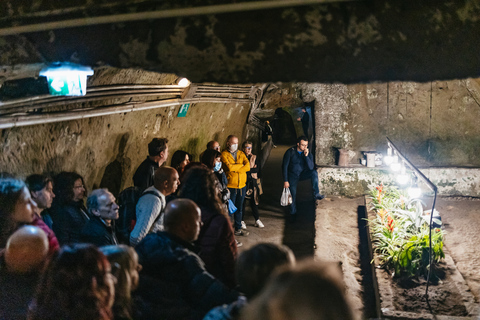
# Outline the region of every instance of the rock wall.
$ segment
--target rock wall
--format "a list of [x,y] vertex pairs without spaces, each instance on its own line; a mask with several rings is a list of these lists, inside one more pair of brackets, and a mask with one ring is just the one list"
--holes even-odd
[[204,149],[208,141],[216,139],[223,145],[228,134],[236,134],[242,139],[249,105],[232,104],[195,104],[191,106],[185,118],[177,118],[179,107],[171,107],[64,122],[7,129],[1,131],[0,148],[2,152],[0,156],[0,171],[8,172],[23,178],[30,174],[45,172],[54,174],[63,170],[76,171],[83,176],[89,189],[106,186],[116,192],[132,184],[132,176],[137,167],[148,154],[147,145],[153,137],[168,137],[170,158],[174,151],[180,149],[193,154],[198,161],[198,156]]
[[337,149],[344,148],[354,151],[350,163],[358,163],[363,151],[376,151],[385,153],[387,148],[386,137],[390,138],[395,145],[417,166],[463,166],[476,167],[480,166],[480,157],[477,150],[480,145],[480,79],[466,79],[468,80],[438,81],[425,83],[397,82],[349,85],[337,84],[300,84],[304,101],[315,101],[314,113],[316,132],[316,165],[334,165]]

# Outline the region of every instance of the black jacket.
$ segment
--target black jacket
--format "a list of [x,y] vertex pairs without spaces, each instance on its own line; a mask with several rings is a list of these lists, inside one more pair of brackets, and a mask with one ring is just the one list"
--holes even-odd
[[76,243],[80,242],[80,234],[85,224],[90,218],[90,217],[82,201],[76,202],[72,200],[66,204],[52,207],[53,230],[57,238],[60,245],[63,245],[69,243]]
[[155,170],[160,166],[154,161],[152,161],[148,156],[140,165],[137,169],[133,177],[134,186],[139,188],[141,192],[154,184],[154,176]]
[[[171,299],[170,304],[184,305],[191,310],[178,309],[179,319],[187,311],[192,319],[201,319],[211,309],[216,306],[235,301],[239,293],[228,288],[221,282],[206,271],[204,264],[198,255],[194,253],[192,245],[167,232],[160,232],[147,235],[135,248],[139,256],[139,262],[143,267],[140,277],[145,275],[158,281],[158,285],[165,289],[162,294],[141,297],[156,305],[161,310],[161,304]],[[176,315],[166,315],[158,314],[159,319],[167,318],[176,319]],[[170,309],[167,303],[164,309]],[[145,289],[140,287],[140,291]]]
[[314,166],[313,157],[311,151],[306,158],[303,152],[298,153],[296,145],[286,151],[283,158],[282,168],[284,181],[298,180],[302,171],[307,170],[313,170]]
[[95,245],[99,247],[107,245],[114,245],[118,244],[118,242],[114,232],[114,228],[107,226],[98,216],[94,216],[86,223],[81,232],[80,238],[81,242],[90,243]]

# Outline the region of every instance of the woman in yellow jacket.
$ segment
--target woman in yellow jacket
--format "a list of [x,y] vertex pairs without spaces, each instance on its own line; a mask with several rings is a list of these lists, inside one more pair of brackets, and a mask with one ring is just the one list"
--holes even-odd
[[244,153],[238,149],[238,138],[231,134],[227,139],[227,149],[222,152],[221,160],[222,160],[224,170],[226,174],[228,182],[227,186],[230,192],[230,198],[236,207],[237,209],[234,213],[234,223],[235,235],[240,236],[247,236],[249,233],[241,228],[243,204],[245,197],[247,176],[246,174],[250,169],[250,162]]

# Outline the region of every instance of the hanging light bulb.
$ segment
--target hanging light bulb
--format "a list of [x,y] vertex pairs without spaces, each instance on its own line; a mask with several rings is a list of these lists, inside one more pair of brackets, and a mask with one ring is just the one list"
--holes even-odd
[[406,173],[406,169],[404,165],[402,163],[401,166],[400,173],[397,177],[397,182],[402,185],[404,185],[408,183],[410,179],[410,176]]
[[416,199],[421,198],[422,194],[422,192],[421,188],[418,187],[418,178],[416,174],[414,172],[412,186],[409,188],[408,188],[407,192],[410,198],[412,199]]
[[422,194],[422,190],[415,184],[407,190],[408,194],[411,199],[414,199],[421,198]]
[[401,171],[400,170],[402,165],[401,164],[398,160],[398,155],[395,153],[394,152],[393,160],[391,164],[390,165],[391,170],[395,172]]
[[386,155],[383,159],[383,161],[386,165],[390,165],[393,161],[392,150],[393,149],[389,146],[387,150],[387,157]]

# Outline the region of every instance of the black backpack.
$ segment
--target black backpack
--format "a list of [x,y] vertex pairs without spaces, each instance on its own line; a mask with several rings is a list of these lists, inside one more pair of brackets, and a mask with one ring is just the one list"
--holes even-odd
[[119,206],[119,217],[116,222],[115,227],[116,232],[119,242],[128,245],[130,242],[130,234],[134,227],[136,222],[136,206],[139,200],[143,195],[152,194],[158,196],[154,191],[143,192],[137,187],[129,187],[120,192],[118,196],[117,202]]

